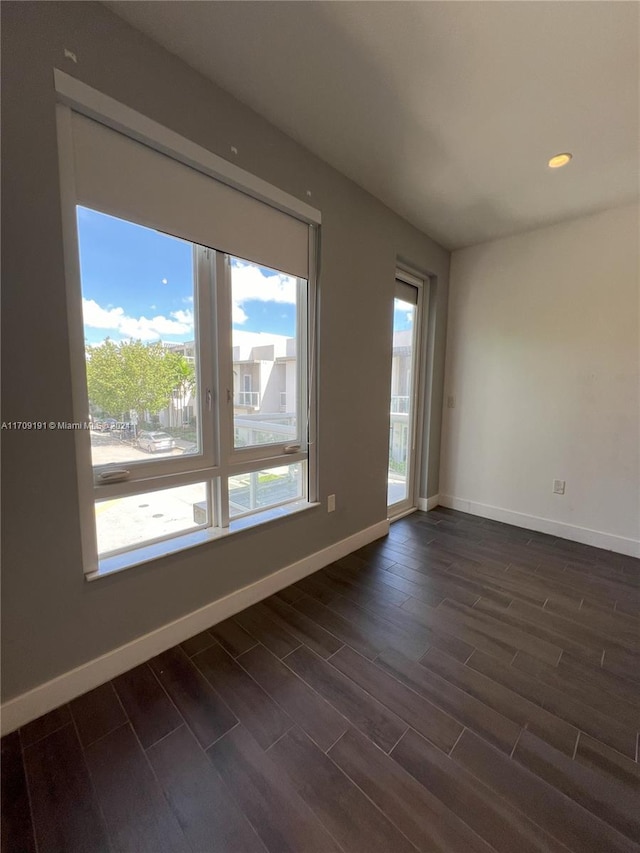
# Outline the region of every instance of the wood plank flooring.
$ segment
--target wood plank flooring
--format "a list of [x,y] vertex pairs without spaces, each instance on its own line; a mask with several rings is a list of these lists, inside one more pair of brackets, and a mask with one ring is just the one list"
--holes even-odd
[[640,853],[640,768],[637,761],[640,720],[640,561],[631,558],[438,507],[428,514],[417,512],[393,524],[389,535],[45,716],[2,739],[2,853],[169,853],[416,853]]

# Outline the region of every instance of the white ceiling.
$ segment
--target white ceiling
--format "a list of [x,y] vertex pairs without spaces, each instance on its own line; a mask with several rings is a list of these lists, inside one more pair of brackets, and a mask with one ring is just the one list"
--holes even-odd
[[[141,2],[107,2],[115,12],[345,174],[447,248],[457,248],[629,202],[639,196],[639,4],[630,2],[361,2]],[[574,160],[562,170],[549,170],[547,158],[563,151],[573,152]]]

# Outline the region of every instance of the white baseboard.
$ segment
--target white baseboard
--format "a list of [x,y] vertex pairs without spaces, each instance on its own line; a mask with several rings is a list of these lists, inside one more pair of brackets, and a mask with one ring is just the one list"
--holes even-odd
[[440,495],[436,495],[426,498],[418,498],[418,509],[422,511],[429,511],[435,508],[440,505]]
[[0,733],[4,735],[121,674],[216,624],[314,572],[387,534],[389,530],[389,520],[384,520],[281,569],[254,583],[232,593],[82,665],[4,703],[0,709],[1,716]]
[[458,510],[490,519],[541,532],[633,557],[640,557],[640,541],[566,523],[480,503],[447,495],[439,495],[439,502],[442,506]]

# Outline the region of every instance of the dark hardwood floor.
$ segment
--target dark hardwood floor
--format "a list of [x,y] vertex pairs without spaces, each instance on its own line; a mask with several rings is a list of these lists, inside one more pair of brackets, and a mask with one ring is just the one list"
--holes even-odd
[[640,721],[639,560],[439,508],[427,514],[418,512],[392,525],[391,534],[9,735],[2,739],[2,853],[62,853],[194,851],[198,853],[432,853],[600,853],[640,851],[640,769],[637,762]]

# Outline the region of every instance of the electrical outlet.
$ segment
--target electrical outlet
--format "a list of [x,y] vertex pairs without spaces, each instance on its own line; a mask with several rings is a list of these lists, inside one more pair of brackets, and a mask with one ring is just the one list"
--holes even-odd
[[450,408],[455,408],[455,396],[450,394],[447,398],[447,407]]
[[335,500],[335,494],[333,494],[328,496],[327,501],[327,512],[334,512],[336,507]]
[[553,480],[553,494],[565,495],[565,491],[566,481],[557,479]]

